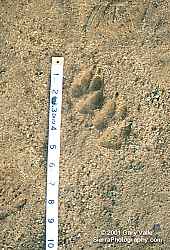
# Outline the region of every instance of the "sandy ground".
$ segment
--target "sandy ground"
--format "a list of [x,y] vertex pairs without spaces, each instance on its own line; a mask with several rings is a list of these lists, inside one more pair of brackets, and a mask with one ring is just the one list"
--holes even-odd
[[[0,159],[1,163],[0,186],[0,249],[31,250],[44,249],[45,223],[46,149],[48,129],[48,84],[51,56],[65,56],[61,140],[60,187],[60,230],[59,249],[88,250],[104,249],[143,250],[170,250],[169,158],[168,149],[170,138],[170,90],[169,86],[170,68],[170,54],[169,13],[168,0],[104,1],[80,0],[25,0],[0,0],[0,108]],[[128,233],[131,243],[109,243],[109,237],[126,241]],[[96,75],[103,86],[96,87],[95,83]],[[142,241],[136,244],[135,239]],[[99,92],[100,98],[96,99]],[[107,240],[107,244],[101,241]]]

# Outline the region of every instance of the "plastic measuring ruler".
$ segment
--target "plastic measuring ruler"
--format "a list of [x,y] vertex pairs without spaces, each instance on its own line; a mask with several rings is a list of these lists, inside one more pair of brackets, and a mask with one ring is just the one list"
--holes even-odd
[[58,208],[59,174],[59,169],[60,147],[60,137],[61,115],[62,97],[63,77],[63,73],[64,57],[52,57],[51,74],[50,94],[49,115],[49,123],[48,146],[47,169],[47,182],[46,205],[46,250],[52,249],[57,250],[58,248]]

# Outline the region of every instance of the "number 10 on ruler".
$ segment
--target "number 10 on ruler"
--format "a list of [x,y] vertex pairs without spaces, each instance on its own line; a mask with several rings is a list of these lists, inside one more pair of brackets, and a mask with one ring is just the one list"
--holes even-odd
[[63,75],[63,71],[64,57],[52,57],[51,74],[50,96],[49,111],[49,125],[48,144],[48,148],[47,171],[47,182],[46,205],[46,250],[52,249],[57,250],[58,248],[58,200],[59,178],[59,168],[60,146],[60,135],[61,117],[62,95]]

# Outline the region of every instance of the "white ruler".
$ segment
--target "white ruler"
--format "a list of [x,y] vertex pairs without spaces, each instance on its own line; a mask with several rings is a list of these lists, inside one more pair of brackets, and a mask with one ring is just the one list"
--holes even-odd
[[62,95],[63,75],[63,71],[64,57],[52,57],[51,76],[50,96],[49,117],[49,124],[48,147],[47,171],[47,183],[46,206],[46,250],[50,249],[57,250],[58,248],[58,201],[59,179],[59,168],[60,146],[60,135],[61,117]]

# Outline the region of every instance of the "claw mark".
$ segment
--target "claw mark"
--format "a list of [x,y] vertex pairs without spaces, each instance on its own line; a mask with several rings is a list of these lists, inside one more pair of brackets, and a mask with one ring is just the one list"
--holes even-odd
[[100,11],[103,6],[102,4],[100,5],[98,5],[94,6],[89,15],[87,18],[87,19],[83,28],[84,31],[87,31],[87,28],[92,25],[97,15]]
[[[84,25],[83,28],[84,31],[87,31],[88,27],[92,26],[95,21],[98,18],[96,17],[100,17],[97,22],[95,26],[96,27],[98,27],[102,18],[105,18],[103,17],[107,16],[107,12],[109,13],[109,17],[111,12],[112,14],[112,22],[114,22],[116,17],[116,13],[117,7],[120,7],[125,5],[126,3],[127,5],[127,1],[120,1],[110,0],[108,1],[94,6],[90,12],[89,16],[88,16]],[[111,10],[110,12],[108,11]],[[113,11],[112,9],[113,7]]]

